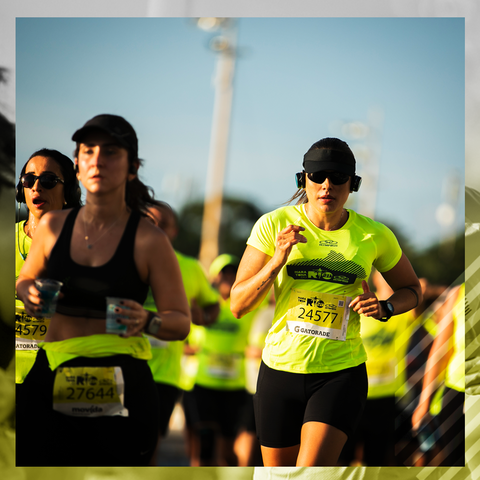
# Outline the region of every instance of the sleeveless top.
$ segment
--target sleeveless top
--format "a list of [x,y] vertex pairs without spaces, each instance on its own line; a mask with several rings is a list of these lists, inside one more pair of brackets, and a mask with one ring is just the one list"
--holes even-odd
[[47,267],[47,277],[63,282],[61,292],[65,295],[58,300],[56,312],[67,315],[106,319],[106,296],[131,299],[143,304],[147,296],[149,286],[140,279],[134,260],[134,248],[135,236],[140,217],[138,212],[132,211],[119,244],[112,258],[105,264],[95,267],[81,265],[73,261],[70,255],[71,238],[75,220],[79,211],[79,207],[69,212],[62,230],[52,250]]

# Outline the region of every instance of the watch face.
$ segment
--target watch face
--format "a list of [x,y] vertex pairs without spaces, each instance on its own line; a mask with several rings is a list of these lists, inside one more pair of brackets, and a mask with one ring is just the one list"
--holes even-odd
[[152,318],[152,320],[150,325],[148,329],[148,332],[153,335],[156,335],[158,332],[160,328],[162,321],[160,317],[156,316]]
[[394,308],[393,305],[389,302],[387,302],[387,304],[386,304],[388,309],[391,314],[395,313],[394,312]]

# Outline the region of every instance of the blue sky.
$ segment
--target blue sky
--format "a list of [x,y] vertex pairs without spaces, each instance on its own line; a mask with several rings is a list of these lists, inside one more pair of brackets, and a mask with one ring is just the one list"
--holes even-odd
[[[295,191],[294,174],[301,169],[302,156],[312,143],[326,136],[340,136],[354,148],[365,147],[380,161],[376,196],[368,182],[372,177],[369,165],[359,161],[357,171],[365,180],[353,206],[358,208],[376,198],[375,217],[401,230],[413,245],[423,249],[447,232],[464,230],[464,140],[465,136],[464,25],[463,18],[242,18],[237,21],[239,54],[236,64],[229,153],[225,179],[225,194],[250,199],[265,212],[282,205]],[[17,172],[31,153],[44,145],[70,155],[75,148],[70,135],[87,120],[98,113],[119,113],[132,123],[139,137],[140,156],[146,161],[140,178],[155,189],[156,195],[179,210],[186,201],[203,197],[209,150],[214,97],[212,82],[217,56],[206,47],[212,35],[197,28],[191,18],[16,18],[16,82]],[[340,125],[350,122],[363,122],[371,126],[375,111],[381,118],[376,124],[374,139],[355,140],[344,135]],[[454,224],[442,228],[436,220],[437,208],[447,200],[457,212]]]

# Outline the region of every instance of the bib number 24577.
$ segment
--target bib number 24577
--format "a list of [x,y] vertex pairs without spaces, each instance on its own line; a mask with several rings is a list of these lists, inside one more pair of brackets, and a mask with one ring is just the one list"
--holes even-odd
[[350,310],[348,306],[351,301],[350,297],[319,292],[315,292],[297,289],[292,289],[289,302],[289,308],[286,319],[288,331],[299,334],[321,338],[331,339],[345,341],[346,335]]

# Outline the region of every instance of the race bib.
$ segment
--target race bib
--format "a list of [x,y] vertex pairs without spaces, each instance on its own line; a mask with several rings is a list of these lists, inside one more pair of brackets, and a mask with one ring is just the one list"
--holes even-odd
[[348,306],[351,301],[351,297],[297,289],[292,289],[290,294],[289,307],[286,318],[287,331],[298,334],[303,335],[321,338],[344,341],[346,338],[347,329],[350,310]]
[[16,350],[38,350],[38,342],[43,341],[47,332],[50,322],[50,318],[36,318],[29,315],[23,311],[17,312],[15,316],[16,320],[15,330],[16,342]]
[[66,415],[78,417],[128,416],[128,411],[124,406],[124,381],[121,367],[57,367],[54,384],[53,399],[53,409]]
[[209,353],[207,357],[207,371],[209,375],[216,378],[231,379],[239,378],[240,373],[240,363],[243,357],[239,355],[231,354],[217,354]]

